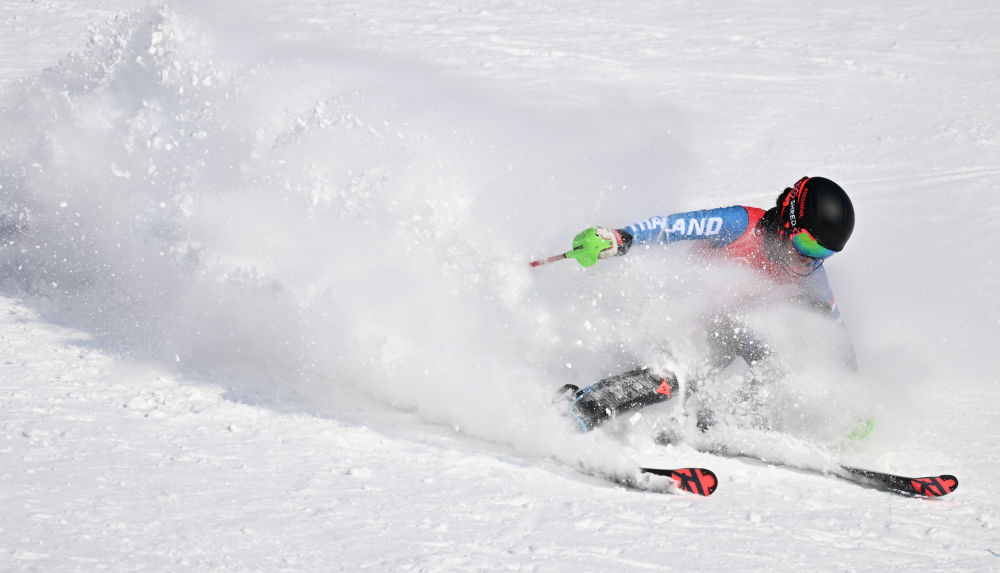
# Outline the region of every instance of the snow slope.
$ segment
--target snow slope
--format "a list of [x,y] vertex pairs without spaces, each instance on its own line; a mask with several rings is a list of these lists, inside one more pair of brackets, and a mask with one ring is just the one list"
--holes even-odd
[[[997,422],[995,343],[999,338],[996,194],[1000,43],[994,31],[1000,10],[989,3],[849,6],[775,0],[736,8],[675,2],[175,2],[167,5],[56,0],[5,2],[0,9],[0,227],[4,232],[0,416],[0,566],[5,570],[421,570],[828,570],[987,570],[1000,565]],[[619,225],[683,209],[742,203],[764,206],[802,174],[824,174],[842,183],[855,201],[859,225],[850,246],[827,266],[861,358],[862,376],[845,380],[832,371],[805,371],[787,407],[803,416],[791,434],[732,437],[771,460],[822,469],[833,459],[909,474],[954,472],[962,482],[956,494],[936,501],[902,499],[804,471],[704,454],[686,445],[651,446],[642,431],[577,436],[548,406],[551,390],[566,382],[584,384],[639,360],[656,360],[663,339],[683,349],[694,307],[725,290],[718,282],[705,284],[676,251],[640,252],[584,270],[568,262],[529,271],[525,261],[561,251],[575,232],[591,224]],[[578,463],[611,471],[639,463],[712,466],[723,482],[712,499],[631,492],[570,469]],[[874,413],[879,426],[863,443],[829,446],[845,418]]]

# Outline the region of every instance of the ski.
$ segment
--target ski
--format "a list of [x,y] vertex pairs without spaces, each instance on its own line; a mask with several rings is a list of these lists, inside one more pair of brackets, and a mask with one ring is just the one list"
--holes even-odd
[[835,477],[859,485],[873,488],[890,493],[914,497],[929,498],[944,496],[958,488],[958,478],[950,474],[921,477],[910,477],[842,464],[838,464],[831,468],[820,468],[762,458],[745,452],[733,451],[718,444],[711,447],[694,447],[703,453],[739,460],[758,462],[828,477]]
[[860,484],[867,485],[890,492],[917,497],[931,498],[946,495],[954,491],[958,486],[958,480],[954,475],[946,474],[924,477],[909,477],[849,466],[840,465],[842,472],[836,472],[835,475]]
[[[822,475],[833,475],[851,482],[876,488],[888,492],[916,497],[933,498],[944,496],[956,490],[958,486],[958,480],[954,475],[946,474],[922,477],[909,477],[880,471],[842,465],[839,472],[816,472]],[[677,489],[703,496],[710,496],[717,490],[718,478],[714,472],[706,468],[689,467],[672,469],[640,467],[639,473],[670,477]],[[637,489],[646,489],[634,476],[612,476],[614,482]]]

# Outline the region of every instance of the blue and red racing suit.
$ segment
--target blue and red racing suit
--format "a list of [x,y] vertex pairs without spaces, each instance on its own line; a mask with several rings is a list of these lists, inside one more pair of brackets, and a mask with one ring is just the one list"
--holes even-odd
[[744,206],[726,207],[673,214],[660,217],[654,217],[628,226],[623,229],[632,235],[632,245],[668,244],[679,241],[699,241],[698,247],[708,256],[717,256],[746,265],[763,273],[776,283],[793,285],[801,291],[801,299],[811,307],[826,312],[839,324],[842,320],[824,269],[820,267],[807,276],[797,276],[788,272],[779,264],[769,259],[766,254],[764,233],[755,232],[758,223],[765,213],[762,209]]

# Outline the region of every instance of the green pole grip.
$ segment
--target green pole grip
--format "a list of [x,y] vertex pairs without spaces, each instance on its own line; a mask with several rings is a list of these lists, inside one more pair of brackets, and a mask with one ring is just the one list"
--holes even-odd
[[613,246],[613,241],[602,238],[596,234],[595,228],[591,227],[581,232],[574,237],[572,245],[573,249],[564,254],[566,257],[576,259],[582,266],[587,267],[593,266],[597,262],[600,252]]

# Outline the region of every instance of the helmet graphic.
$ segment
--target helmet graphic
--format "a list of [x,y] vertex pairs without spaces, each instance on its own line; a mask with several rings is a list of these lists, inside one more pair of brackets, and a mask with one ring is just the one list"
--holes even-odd
[[833,181],[822,177],[803,177],[790,189],[786,191],[780,208],[781,236],[789,236],[800,230],[808,231],[820,246],[831,251],[842,251],[854,229],[855,217],[852,202],[843,189]]

